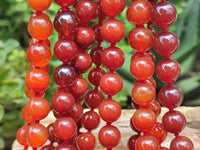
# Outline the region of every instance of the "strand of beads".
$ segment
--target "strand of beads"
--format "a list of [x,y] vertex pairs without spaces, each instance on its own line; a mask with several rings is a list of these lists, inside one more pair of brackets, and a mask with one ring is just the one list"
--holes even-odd
[[100,3],[101,10],[107,15],[109,16],[109,20],[106,21],[102,24],[101,29],[101,35],[104,40],[112,44],[111,45],[110,47],[105,49],[102,54],[101,57],[101,61],[104,66],[109,69],[110,73],[104,74],[100,80],[100,84],[99,84],[102,91],[104,94],[108,95],[107,100],[101,103],[99,107],[99,113],[101,117],[107,124],[103,127],[100,130],[98,136],[101,145],[107,148],[107,150],[112,150],[113,147],[117,146],[120,140],[120,132],[115,126],[111,125],[111,124],[119,118],[121,114],[121,107],[116,101],[112,100],[112,96],[115,95],[121,91],[123,86],[123,82],[120,76],[115,73],[114,72],[114,71],[122,66],[124,62],[124,55],[121,49],[115,47],[115,44],[121,40],[124,36],[125,32],[124,25],[118,20],[113,18],[115,17],[115,16],[120,14],[123,10],[125,6],[125,1],[123,0],[101,0]]
[[50,105],[47,100],[43,97],[46,89],[50,83],[50,79],[48,75],[49,69],[48,64],[51,58],[50,42],[47,38],[51,35],[53,28],[52,24],[48,16],[41,11],[48,9],[51,4],[52,0],[46,0],[42,1],[36,0],[27,0],[28,4],[32,9],[37,11],[31,15],[28,25],[28,33],[32,36],[32,40],[30,41],[30,45],[27,51],[27,58],[30,63],[29,72],[26,76],[25,81],[26,84],[25,91],[26,96],[30,99],[22,111],[22,117],[25,122],[27,122],[27,126],[20,128],[17,133],[17,139],[19,143],[25,146],[24,149],[27,150],[29,145],[35,150],[46,142],[48,138],[48,130],[43,125],[38,122],[45,118],[48,114],[50,110]]
[[154,41],[153,46],[156,52],[160,55],[166,57],[157,63],[156,70],[156,74],[159,79],[168,84],[162,88],[159,92],[158,97],[161,104],[170,110],[164,115],[162,119],[162,123],[165,129],[169,132],[174,133],[176,137],[172,141],[170,145],[170,150],[182,149],[193,150],[194,148],[191,140],[183,136],[179,136],[179,133],[184,129],[186,125],[186,121],[185,116],[180,112],[173,109],[180,106],[183,100],[183,94],[181,90],[176,86],[172,84],[177,80],[180,75],[181,70],[180,66],[177,61],[170,58],[171,55],[177,51],[179,44],[179,40],[175,34],[166,29],[175,22],[177,14],[175,7],[170,3],[163,0],[158,3],[153,7],[152,14],[152,20],[155,25],[162,28],[162,31],[156,36]]

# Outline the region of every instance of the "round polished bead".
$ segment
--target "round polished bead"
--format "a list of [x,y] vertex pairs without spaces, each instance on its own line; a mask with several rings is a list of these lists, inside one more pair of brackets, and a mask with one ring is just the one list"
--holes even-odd
[[22,127],[17,131],[16,138],[19,143],[24,146],[28,146],[27,141],[26,143],[25,133],[27,126],[24,126]]
[[52,145],[47,145],[43,147],[42,146],[41,150],[55,150],[55,147]]
[[85,133],[81,133],[78,137],[76,143],[79,150],[94,150],[95,148],[96,141],[95,136],[91,133],[87,132]]
[[105,73],[106,73],[103,69],[99,68],[95,68],[93,69],[89,72],[88,77],[89,82],[95,86],[99,86],[100,80]]
[[41,41],[35,38],[32,38],[29,43],[29,46],[31,46],[31,45],[36,43],[40,43],[49,47],[50,47],[50,43],[49,39],[46,39]]
[[51,4],[52,0],[42,0],[44,1],[38,0],[27,0],[28,5],[33,9],[36,11],[43,11],[47,9],[48,9]]
[[99,105],[103,102],[104,98],[103,94],[99,91],[97,90],[92,90],[88,92],[85,97],[85,102],[87,106],[94,109],[95,108],[99,107]]
[[139,135],[134,135],[130,137],[127,144],[129,150],[135,150],[135,146],[136,140],[141,136]]
[[54,0],[56,3],[62,7],[67,7],[72,5],[77,1],[75,0]]
[[34,122],[35,121],[31,118],[26,109],[26,105],[22,110],[21,114],[22,118],[26,123],[30,124]]
[[140,133],[142,132],[135,128],[135,127],[132,121],[132,116],[130,119],[130,125],[131,129],[139,134]]
[[142,52],[137,52],[133,54],[131,58],[131,62],[135,59],[140,57],[144,57],[150,59],[154,62],[154,61],[149,53],[147,53],[149,50],[145,52],[140,53]]
[[81,122],[84,128],[88,130],[93,130],[97,128],[99,126],[100,122],[100,118],[98,114],[94,111],[89,111],[85,113],[84,113],[82,117],[81,118]]
[[151,77],[145,80],[135,80],[135,84],[144,83],[146,83],[152,86],[152,88],[153,86],[155,90],[156,88],[156,83],[153,77]]
[[170,150],[183,150],[181,149],[186,150],[194,150],[194,146],[191,140],[188,138],[184,136],[177,136],[179,137],[175,137],[171,142],[170,146]]
[[[25,90],[24,91],[26,95],[28,98],[32,98],[35,97],[35,92],[31,90],[26,86],[25,85]],[[40,91],[38,97],[43,97],[45,95],[45,91],[42,91],[41,93]]]
[[53,129],[53,124],[55,123],[52,123],[47,126],[48,132],[48,138],[51,142],[55,142],[57,137],[56,137],[54,132]]
[[156,115],[157,117],[161,112],[161,107],[158,101],[156,100],[154,100],[150,102],[147,106],[147,108],[151,109]]
[[95,40],[100,43],[101,42],[103,42],[103,39],[101,35],[101,27],[102,25],[98,23],[98,24],[95,25],[91,28],[94,30],[96,37],[95,35]]
[[77,150],[74,146],[66,143],[61,143],[63,144],[59,144],[55,149],[56,150]]
[[[49,73],[50,69],[50,68],[49,64],[46,65],[42,67],[39,67],[39,69],[45,71],[47,73]],[[31,64],[29,66],[29,71],[31,71],[38,68],[38,67],[35,66]]]
[[81,104],[77,103],[76,102],[73,108],[70,112],[70,115],[73,119],[77,121],[80,120],[81,116],[82,118],[83,112],[83,106]]
[[101,60],[101,56],[103,52],[103,48],[101,47],[97,47],[95,48],[90,51],[90,55],[94,64],[97,64],[95,65],[100,66],[102,64]]

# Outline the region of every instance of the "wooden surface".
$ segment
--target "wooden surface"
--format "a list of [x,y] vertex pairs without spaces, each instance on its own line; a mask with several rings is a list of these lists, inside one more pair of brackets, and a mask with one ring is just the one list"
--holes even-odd
[[[192,140],[194,144],[195,150],[200,150],[200,107],[180,107],[175,110],[181,111],[185,116],[187,120],[187,126],[180,134],[188,137]],[[134,112],[134,110],[122,110],[122,114],[119,120],[112,124],[118,127],[121,132],[121,140],[119,144],[116,148],[113,148],[113,150],[127,150],[127,142],[130,136],[134,135],[135,134],[131,129],[129,126],[129,122]],[[40,122],[42,123],[46,126],[50,123],[54,121],[55,119],[52,114],[51,112],[48,117],[44,120]],[[168,134],[167,139],[161,144],[164,146],[169,147],[170,142],[174,137],[174,135],[172,134]],[[15,141],[13,145],[12,150],[22,150],[23,148]],[[96,138],[101,127],[105,125],[105,124],[102,120],[101,122],[100,127],[93,131],[93,133],[95,134]],[[158,121],[160,122],[163,115],[165,113],[168,111],[166,108],[162,108],[162,111],[159,117],[158,116]],[[97,144],[95,150],[105,150],[105,148],[102,148],[97,139]]]

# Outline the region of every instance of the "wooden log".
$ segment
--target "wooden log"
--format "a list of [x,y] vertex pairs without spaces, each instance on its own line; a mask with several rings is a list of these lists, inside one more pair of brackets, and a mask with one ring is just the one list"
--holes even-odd
[[[175,110],[181,111],[185,116],[187,120],[187,124],[186,128],[179,134],[186,136],[192,140],[194,144],[194,150],[200,150],[200,107],[180,107]],[[114,122],[113,125],[117,126],[121,132],[121,140],[118,146],[112,149],[115,150],[128,150],[127,146],[127,142],[130,136],[134,135],[135,134],[131,129],[129,125],[130,118],[131,118],[135,110],[131,109],[129,110],[122,110],[122,114],[118,121]],[[52,113],[53,112],[51,112],[46,119],[45,119],[40,122],[46,126],[50,123],[52,123],[55,119]],[[169,133],[166,140],[162,143],[162,147],[163,146],[169,147],[170,142],[174,137],[174,135]],[[21,150],[24,148],[16,141],[15,141],[12,147],[12,150]],[[105,122],[101,121],[100,126],[95,130],[93,132],[96,137],[98,137],[98,131],[99,133],[100,128],[104,126],[105,124]],[[163,107],[160,116],[158,117],[158,121],[161,122],[161,119],[164,114],[169,110]],[[97,144],[95,150],[105,150],[99,143],[98,138],[97,139]],[[83,131],[84,133],[84,129],[80,131]],[[84,111],[88,111],[87,109]]]

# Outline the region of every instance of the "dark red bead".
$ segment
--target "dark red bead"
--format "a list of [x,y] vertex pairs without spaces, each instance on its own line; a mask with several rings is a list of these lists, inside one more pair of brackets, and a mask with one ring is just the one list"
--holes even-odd
[[99,125],[100,121],[100,117],[99,116],[96,112],[92,111],[87,111],[89,112],[84,113],[82,117],[81,118],[81,122],[84,128],[88,130],[92,130],[96,129]]
[[95,136],[91,133],[87,132],[85,133],[81,133],[78,137],[76,143],[79,150],[94,150],[95,148],[96,141]]
[[194,150],[194,146],[191,140],[188,138],[184,136],[177,136],[179,137],[175,137],[171,142],[170,146],[170,150]]
[[56,3],[62,7],[67,7],[72,5],[77,1],[75,0],[54,0]]
[[135,146],[136,140],[141,136],[139,135],[134,135],[130,137],[127,144],[129,150],[135,150]]
[[95,68],[91,70],[88,75],[88,79],[91,84],[95,86],[99,86],[100,80],[105,73],[106,73],[103,69],[99,68]]
[[100,66],[102,64],[101,60],[101,56],[103,52],[103,48],[101,47],[97,47],[95,48],[90,51],[90,55],[94,64],[97,64],[95,65]]
[[85,97],[85,102],[87,106],[94,109],[95,108],[99,107],[99,106],[102,102],[104,100],[104,96],[103,95],[100,91],[96,90],[92,90],[88,92]]

